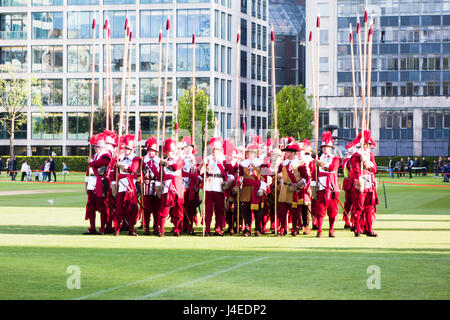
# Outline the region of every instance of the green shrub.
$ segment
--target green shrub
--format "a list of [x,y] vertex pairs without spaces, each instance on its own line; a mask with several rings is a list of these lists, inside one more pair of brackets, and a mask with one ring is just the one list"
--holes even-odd
[[[86,172],[88,167],[87,162],[87,156],[69,156],[65,157],[61,156],[54,156],[53,159],[55,163],[56,167],[56,171],[62,171],[63,167],[62,163],[65,161],[69,171]],[[25,159],[30,166],[32,170],[41,170],[41,166],[43,166],[46,160],[50,158],[47,156],[16,156],[17,164],[17,171],[20,171],[23,161],[24,163]],[[3,156],[2,160],[4,169],[2,170],[6,171],[6,163],[8,156]]]

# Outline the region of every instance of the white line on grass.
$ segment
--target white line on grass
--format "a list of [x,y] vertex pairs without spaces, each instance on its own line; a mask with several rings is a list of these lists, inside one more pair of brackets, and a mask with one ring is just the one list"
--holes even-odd
[[144,282],[150,281],[154,279],[166,276],[174,273],[192,268],[198,266],[215,261],[225,259],[231,257],[229,256],[225,256],[221,257],[205,261],[198,263],[188,265],[163,273],[152,276],[145,279],[135,281],[111,288],[98,291],[88,295],[73,299],[74,300],[81,300],[95,297],[100,295],[106,293],[119,289]]
[[225,273],[251,263],[257,262],[269,258],[267,257],[268,256],[259,258],[230,267],[208,275],[197,279],[193,280],[177,285],[149,294],[139,298],[136,299],[138,300],[145,299],[154,297],[160,295],[173,289],[178,288],[185,286],[214,277],[220,274]]

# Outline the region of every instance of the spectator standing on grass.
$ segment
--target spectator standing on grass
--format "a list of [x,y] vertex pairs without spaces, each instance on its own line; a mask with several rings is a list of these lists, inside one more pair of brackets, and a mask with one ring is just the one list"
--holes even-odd
[[422,160],[422,166],[423,168],[422,175],[425,176],[427,175],[428,167],[428,163],[425,157],[423,157]]
[[450,174],[450,162],[449,160],[443,168],[442,171],[443,178],[443,182],[447,182],[447,183],[449,182]]
[[389,157],[389,164],[388,166],[391,178],[394,178],[394,173],[395,163],[392,157]]
[[413,164],[413,168],[414,167],[416,168],[415,173],[416,177],[417,175],[420,172],[418,171],[420,170],[416,169],[420,167],[420,160],[419,162],[418,157],[415,157]]
[[35,182],[39,182],[39,177],[40,173],[38,169],[35,173]]
[[398,178],[401,178],[399,177],[404,176],[405,165],[404,160],[405,159],[401,158],[399,166]]
[[5,176],[9,176],[10,175],[11,167],[11,162],[10,158],[7,158],[6,165],[6,169],[7,175]]
[[68,168],[66,162],[64,162],[62,163],[63,169],[62,174],[65,175],[67,174],[68,175],[70,174],[68,170]]
[[49,183],[50,179],[50,161],[46,160],[45,164],[44,165],[44,175],[43,180],[45,183],[46,179]]
[[434,177],[432,178],[438,178],[439,176],[439,162],[436,160],[433,161]]
[[0,177],[3,170],[4,166],[3,168],[3,159],[0,155]]
[[407,157],[407,167],[410,179],[412,179],[412,166],[413,168],[414,163],[410,157]]
[[54,182],[56,182],[56,165],[52,157],[49,158],[50,163],[50,167],[49,182],[51,181],[51,180],[50,176],[53,172]]
[[17,173],[17,162],[16,157],[12,157],[11,162],[11,175],[12,179],[10,180],[15,181]]
[[27,161],[24,161],[22,164],[21,168],[22,178],[21,176],[21,181],[24,181],[24,178],[27,177],[28,171],[30,170],[30,166],[27,163]]

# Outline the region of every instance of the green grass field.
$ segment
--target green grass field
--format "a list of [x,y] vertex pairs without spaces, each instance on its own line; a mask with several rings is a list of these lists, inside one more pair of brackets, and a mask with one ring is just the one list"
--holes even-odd
[[[273,235],[247,238],[240,236],[211,237],[189,236],[160,238],[153,236],[130,237],[126,235],[84,236],[80,234],[88,229],[88,222],[83,220],[86,197],[83,184],[65,184],[4,181],[4,172],[0,179],[0,299],[178,299],[195,300],[226,299],[235,300],[280,299],[284,300],[299,299],[450,299],[450,188],[439,179],[434,179],[430,176],[422,177],[391,179],[386,175],[380,176],[379,195],[380,200],[375,228],[379,238],[360,237],[356,239],[350,231],[344,230],[341,212],[336,228],[336,238],[315,238],[315,231],[307,236],[277,238]],[[71,278],[70,265],[79,268],[80,289],[68,289],[68,282]],[[369,289],[372,273],[367,271],[371,265],[379,268],[380,289]],[[4,195],[6,191],[39,190],[55,190],[55,193]],[[411,185],[386,184],[387,209],[385,205],[382,181],[407,183]],[[81,173],[66,177],[66,182],[82,182],[84,178]],[[417,186],[412,184],[437,185],[433,186]],[[64,178],[58,174],[58,182]],[[328,229],[328,220],[323,226]]]

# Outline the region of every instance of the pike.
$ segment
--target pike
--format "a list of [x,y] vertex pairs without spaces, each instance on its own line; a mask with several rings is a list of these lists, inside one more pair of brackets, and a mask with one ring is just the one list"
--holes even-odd
[[358,129],[357,114],[357,110],[356,89],[355,76],[354,57],[353,43],[354,44],[353,38],[353,34],[352,25],[351,22],[349,27],[350,33],[350,44],[351,56],[352,72],[353,92],[354,112],[354,121],[356,137],[358,134]]
[[[274,145],[278,147],[278,137],[277,114],[277,105],[276,98],[275,63],[275,35],[272,23],[271,30],[271,39],[272,61],[272,79],[273,101],[274,126],[275,131],[274,138]],[[277,235],[277,192],[278,194],[277,187],[278,174],[277,171],[274,174],[275,191],[274,192],[274,206],[275,228],[275,235]]]
[[109,38],[108,45],[108,49],[109,53],[108,56],[109,62],[108,60],[109,79],[109,83],[106,85],[109,85],[109,90],[110,96],[109,103],[110,125],[112,130],[114,131],[114,95],[113,84],[112,73],[111,52],[111,44],[110,40],[111,34],[111,29],[112,28],[108,27],[108,40]]
[[141,130],[139,130],[138,133],[139,152],[140,160],[140,173],[141,191],[141,195],[140,193],[141,199],[141,204],[140,208],[141,216],[141,224],[145,231],[145,221],[144,216],[145,212],[144,201],[144,178],[143,174],[144,164],[144,158],[142,155],[142,141]]
[[[238,30],[236,41],[237,48],[236,49],[236,63],[235,86],[235,135],[234,144],[237,148],[238,142],[238,135],[239,103],[239,87],[240,65],[240,24]],[[237,232],[240,233],[240,224],[239,220],[240,210],[240,186],[239,167],[238,169],[237,177],[238,181],[238,184],[236,196],[236,201],[237,223]],[[243,146],[245,149],[245,129],[243,132],[243,142],[244,140]],[[244,111],[243,126],[245,122],[245,104],[244,106]],[[245,151],[244,153],[244,160],[245,158]]]
[[164,143],[165,137],[165,128],[166,122],[165,120],[166,116],[167,96],[168,76],[168,51],[169,45],[170,25],[170,17],[167,18],[166,29],[167,34],[166,37],[166,43],[165,70],[165,79],[164,86],[163,107],[163,118],[162,139],[162,143]]
[[104,27],[104,31],[105,29],[107,34],[105,50],[106,56],[104,60],[104,64],[106,72],[106,83],[105,81],[106,89],[106,101],[105,108],[106,126],[106,130],[109,130],[109,113],[110,105],[109,100],[110,96],[109,89],[109,76],[110,78],[109,69],[109,56],[110,52],[109,47],[110,34],[109,23],[108,17],[105,18]]
[[206,205],[206,179],[207,167],[206,169],[207,161],[207,152],[208,132],[208,107],[207,105],[205,121],[204,142],[204,161],[203,161],[205,168],[203,175],[203,203],[202,212],[203,232],[203,238],[205,235],[205,228],[206,222],[205,218],[206,208],[205,203]]
[[161,73],[162,53],[162,32],[160,29],[159,36],[159,53],[158,74],[158,92],[157,105],[158,109],[157,118],[157,145],[159,146],[160,131],[161,113],[160,115],[161,93]]
[[128,63],[128,72],[127,91],[127,100],[126,119],[126,134],[128,134],[129,130],[129,118],[130,98],[131,78],[131,67],[132,57],[131,59],[132,53],[132,38],[133,32],[131,27],[130,26],[129,39],[129,47],[128,58],[129,56]]
[[370,30],[369,28],[368,39],[369,46],[368,53],[368,69],[367,90],[367,101],[366,105],[367,109],[366,126],[367,129],[371,128],[370,127],[370,107],[371,87],[371,81],[372,61],[372,52],[373,32],[373,19],[371,19]]
[[[162,140],[162,144],[164,144],[165,136],[165,123],[166,115],[167,95],[168,67],[168,51],[169,45],[170,23],[170,17],[167,18],[166,29],[167,34],[166,37],[166,47],[165,68],[165,83],[164,88],[163,109],[163,125]],[[163,173],[164,171],[162,167],[160,176],[161,188],[163,185]],[[164,158],[164,154],[162,153],[161,159],[163,159]]]
[[[92,24],[93,36],[92,57],[92,71],[91,92],[91,99],[90,120],[90,137],[94,136],[93,135],[93,117],[94,117],[95,89],[94,85],[95,81],[95,31],[96,25],[95,12]],[[93,145],[89,144],[89,157],[93,156],[92,155],[92,146]]]
[[193,69],[192,88],[192,141],[194,145],[195,143],[194,133],[195,115],[195,99],[196,85],[195,78],[196,64],[195,45],[196,43],[195,38],[195,34],[194,32],[192,36],[193,56]]
[[[123,115],[123,110],[125,101],[125,83],[126,73],[128,44],[129,32],[130,30],[128,24],[128,16],[125,21],[125,31],[124,44],[123,61],[121,91],[121,98],[119,116],[118,140],[117,153],[117,157],[121,156],[120,155],[120,140],[122,135]],[[116,185],[118,185],[118,167],[116,167]]]

